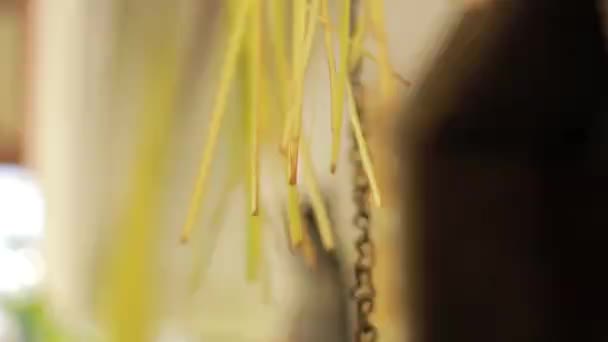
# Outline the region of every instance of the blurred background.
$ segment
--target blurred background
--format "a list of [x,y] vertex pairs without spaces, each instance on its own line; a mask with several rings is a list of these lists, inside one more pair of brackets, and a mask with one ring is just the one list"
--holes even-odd
[[[178,246],[177,239],[196,173],[210,105],[218,76],[214,69],[225,48],[213,33],[221,29],[222,19],[217,19],[224,2],[211,0],[90,0],[0,0],[0,341],[95,341],[105,334],[98,321],[117,320],[112,329],[142,331],[154,324],[154,334],[133,336],[123,341],[288,341],[281,319],[279,288],[273,288],[264,281],[248,282],[245,277],[245,223],[246,202],[238,188],[229,192],[220,186],[210,186],[211,198],[225,197],[230,206],[220,218],[200,223],[213,228],[195,234],[189,246]],[[400,284],[392,267],[399,256],[397,224],[399,220],[390,180],[393,166],[389,129],[395,120],[392,112],[371,122],[369,142],[376,162],[386,200],[374,217],[374,238],[378,246],[376,281],[378,302],[374,318],[382,333],[381,341],[405,341],[408,326],[400,324],[407,313],[398,300]],[[467,4],[446,0],[384,0],[390,58],[397,73],[416,87],[416,79],[451,23]],[[328,90],[321,34],[315,41],[308,78],[313,89]],[[230,166],[230,158],[221,142],[213,173],[221,176]],[[167,105],[167,93],[174,93],[175,110],[166,115],[154,110]],[[363,80],[372,79],[375,67],[364,64]],[[321,142],[313,147],[313,153],[324,148]],[[125,211],[147,215],[125,215]],[[149,147],[141,141],[154,141]]]

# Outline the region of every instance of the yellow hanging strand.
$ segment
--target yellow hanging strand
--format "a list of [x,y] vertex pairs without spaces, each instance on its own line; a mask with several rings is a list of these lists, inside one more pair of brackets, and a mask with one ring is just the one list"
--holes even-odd
[[306,60],[305,39],[306,41],[306,13],[307,5],[306,0],[293,0],[293,19],[292,50],[293,66],[291,79],[294,91],[293,102],[289,111],[286,127],[283,137],[283,144],[287,143],[288,175],[288,181],[291,186],[297,182],[298,156],[299,143],[301,130],[302,100],[303,83],[302,72],[305,66]]
[[384,26],[385,20],[384,0],[366,0],[366,6],[372,26],[372,33],[378,45],[378,63],[381,69],[380,86],[382,97],[382,102],[387,101],[393,98],[395,91],[392,81],[393,73],[393,69],[391,66],[388,47],[388,37]]
[[263,67],[262,58],[262,43],[261,30],[263,10],[263,4],[262,0],[255,0],[255,4],[254,9],[251,13],[251,26],[249,44],[248,69],[249,73],[248,83],[249,101],[249,107],[246,112],[249,114],[250,166],[249,194],[250,200],[250,211],[251,215],[248,220],[247,249],[247,279],[251,281],[255,280],[259,272],[259,268],[261,252],[261,225],[258,206],[259,192],[259,150],[260,146],[259,135],[260,126],[264,92],[262,78]]
[[305,185],[309,192],[311,204],[313,209],[322,243],[326,251],[330,251],[335,247],[334,238],[328,213],[314,172],[310,150],[306,141],[302,141],[303,152],[303,173]]
[[352,90],[350,83],[347,83],[347,94],[350,118],[355,137],[361,156],[363,167],[369,181],[373,199],[375,206],[381,206],[381,197],[369,151],[367,144],[363,135]]
[[300,208],[300,203],[299,196],[297,188],[293,185],[288,185],[288,209],[289,231],[290,244],[292,249],[298,248],[302,242],[303,238],[303,233],[302,220]]
[[262,74],[261,35],[262,5],[262,0],[253,0],[255,3],[250,17],[251,21],[248,43],[249,53],[248,59],[249,65],[248,69],[249,75],[248,79],[249,83],[247,90],[249,93],[249,108],[245,109],[249,117],[249,121],[250,171],[250,184],[251,188],[250,199],[250,205],[251,215],[258,215],[259,179],[259,128],[261,105],[260,99],[262,90],[261,88],[262,84],[261,80]]
[[210,165],[213,158],[218,136],[225,110],[229,87],[235,72],[237,57],[242,47],[242,41],[246,25],[245,25],[252,0],[242,0],[242,4],[239,8],[234,22],[235,26],[229,41],[219,86],[212,115],[207,138],[203,153],[199,174],[188,212],[186,222],[182,231],[181,240],[184,243],[188,241],[197,216],[209,175]]
[[[336,99],[332,101],[332,146],[331,169],[332,173],[336,171],[338,158],[341,147],[341,134],[343,122],[344,96],[344,91],[345,87],[348,82],[347,76],[349,69],[350,31],[351,24],[350,21],[350,14],[351,0],[342,0],[343,5],[340,25],[339,26],[338,38],[340,47],[339,54],[340,57],[338,65],[338,70],[334,79],[335,92],[331,95]],[[323,13],[324,16],[329,14]]]

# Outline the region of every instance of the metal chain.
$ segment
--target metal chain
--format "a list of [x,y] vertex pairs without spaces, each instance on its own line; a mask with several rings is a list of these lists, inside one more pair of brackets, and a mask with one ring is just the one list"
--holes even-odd
[[[371,239],[370,228],[371,215],[369,203],[370,188],[368,180],[364,170],[358,146],[355,141],[354,135],[351,131],[352,147],[349,160],[353,163],[354,177],[353,198],[356,208],[353,224],[360,234],[355,243],[357,257],[354,267],[355,284],[352,290],[352,297],[356,304],[357,316],[357,326],[355,337],[355,342],[376,342],[378,334],[377,329],[370,320],[370,316],[374,310],[376,293],[373,282],[374,254],[374,245]],[[365,135],[365,127],[362,101],[363,87],[360,78],[362,63],[359,60],[349,76],[357,109],[363,132]],[[352,0],[350,17],[351,23],[351,37],[355,35],[359,12],[360,0]]]
[[357,321],[356,342],[374,342],[377,338],[377,330],[370,320],[370,316],[374,309],[376,292],[373,283],[374,253],[374,245],[370,235],[370,223],[371,215],[369,205],[369,194],[370,190],[368,181],[362,166],[360,155],[355,143],[351,153],[351,160],[354,165],[354,192],[353,197],[356,207],[356,211],[353,223],[360,235],[355,242],[355,246],[357,253],[357,258],[354,265],[355,285],[352,291],[352,297],[356,303],[357,315]]

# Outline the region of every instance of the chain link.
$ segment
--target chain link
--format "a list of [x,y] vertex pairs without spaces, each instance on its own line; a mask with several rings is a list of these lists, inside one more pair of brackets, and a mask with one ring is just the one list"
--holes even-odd
[[[373,269],[375,264],[374,247],[370,232],[371,213],[369,204],[370,186],[363,167],[359,149],[351,131],[351,137],[353,142],[350,157],[353,164],[354,174],[353,198],[356,209],[353,224],[359,235],[355,243],[357,257],[354,267],[355,284],[352,290],[352,298],[355,302],[357,313],[357,325],[355,336],[355,342],[376,342],[378,335],[377,329],[370,320],[370,316],[374,310],[375,306],[376,291],[373,282]],[[362,63],[358,60],[350,75],[350,80],[357,109],[363,132],[365,135],[365,125],[362,101],[363,87],[360,80]],[[358,20],[360,0],[351,0],[351,37],[355,34]]]
[[369,204],[370,187],[364,171],[357,145],[354,143],[351,153],[351,158],[354,168],[354,185],[353,198],[356,207],[356,211],[353,221],[353,225],[358,231],[359,235],[355,243],[357,257],[354,267],[354,272],[355,284],[352,290],[352,297],[356,304],[357,316],[357,321],[356,342],[375,342],[378,334],[377,330],[370,320],[370,316],[374,310],[376,293],[373,282],[373,269],[375,264],[374,251],[374,245],[371,239],[370,228],[370,222],[371,214]]

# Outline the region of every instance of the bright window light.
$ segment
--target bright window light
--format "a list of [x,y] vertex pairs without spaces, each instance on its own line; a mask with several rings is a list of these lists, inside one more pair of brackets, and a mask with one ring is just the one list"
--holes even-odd
[[39,188],[29,172],[21,167],[0,164],[0,241],[10,239],[27,240],[42,238],[45,214],[43,197]]
[[44,200],[41,192],[31,175],[27,170],[16,166],[0,165],[0,296],[11,296],[33,288],[41,281],[43,270],[42,261],[37,246],[43,235],[45,217]]

